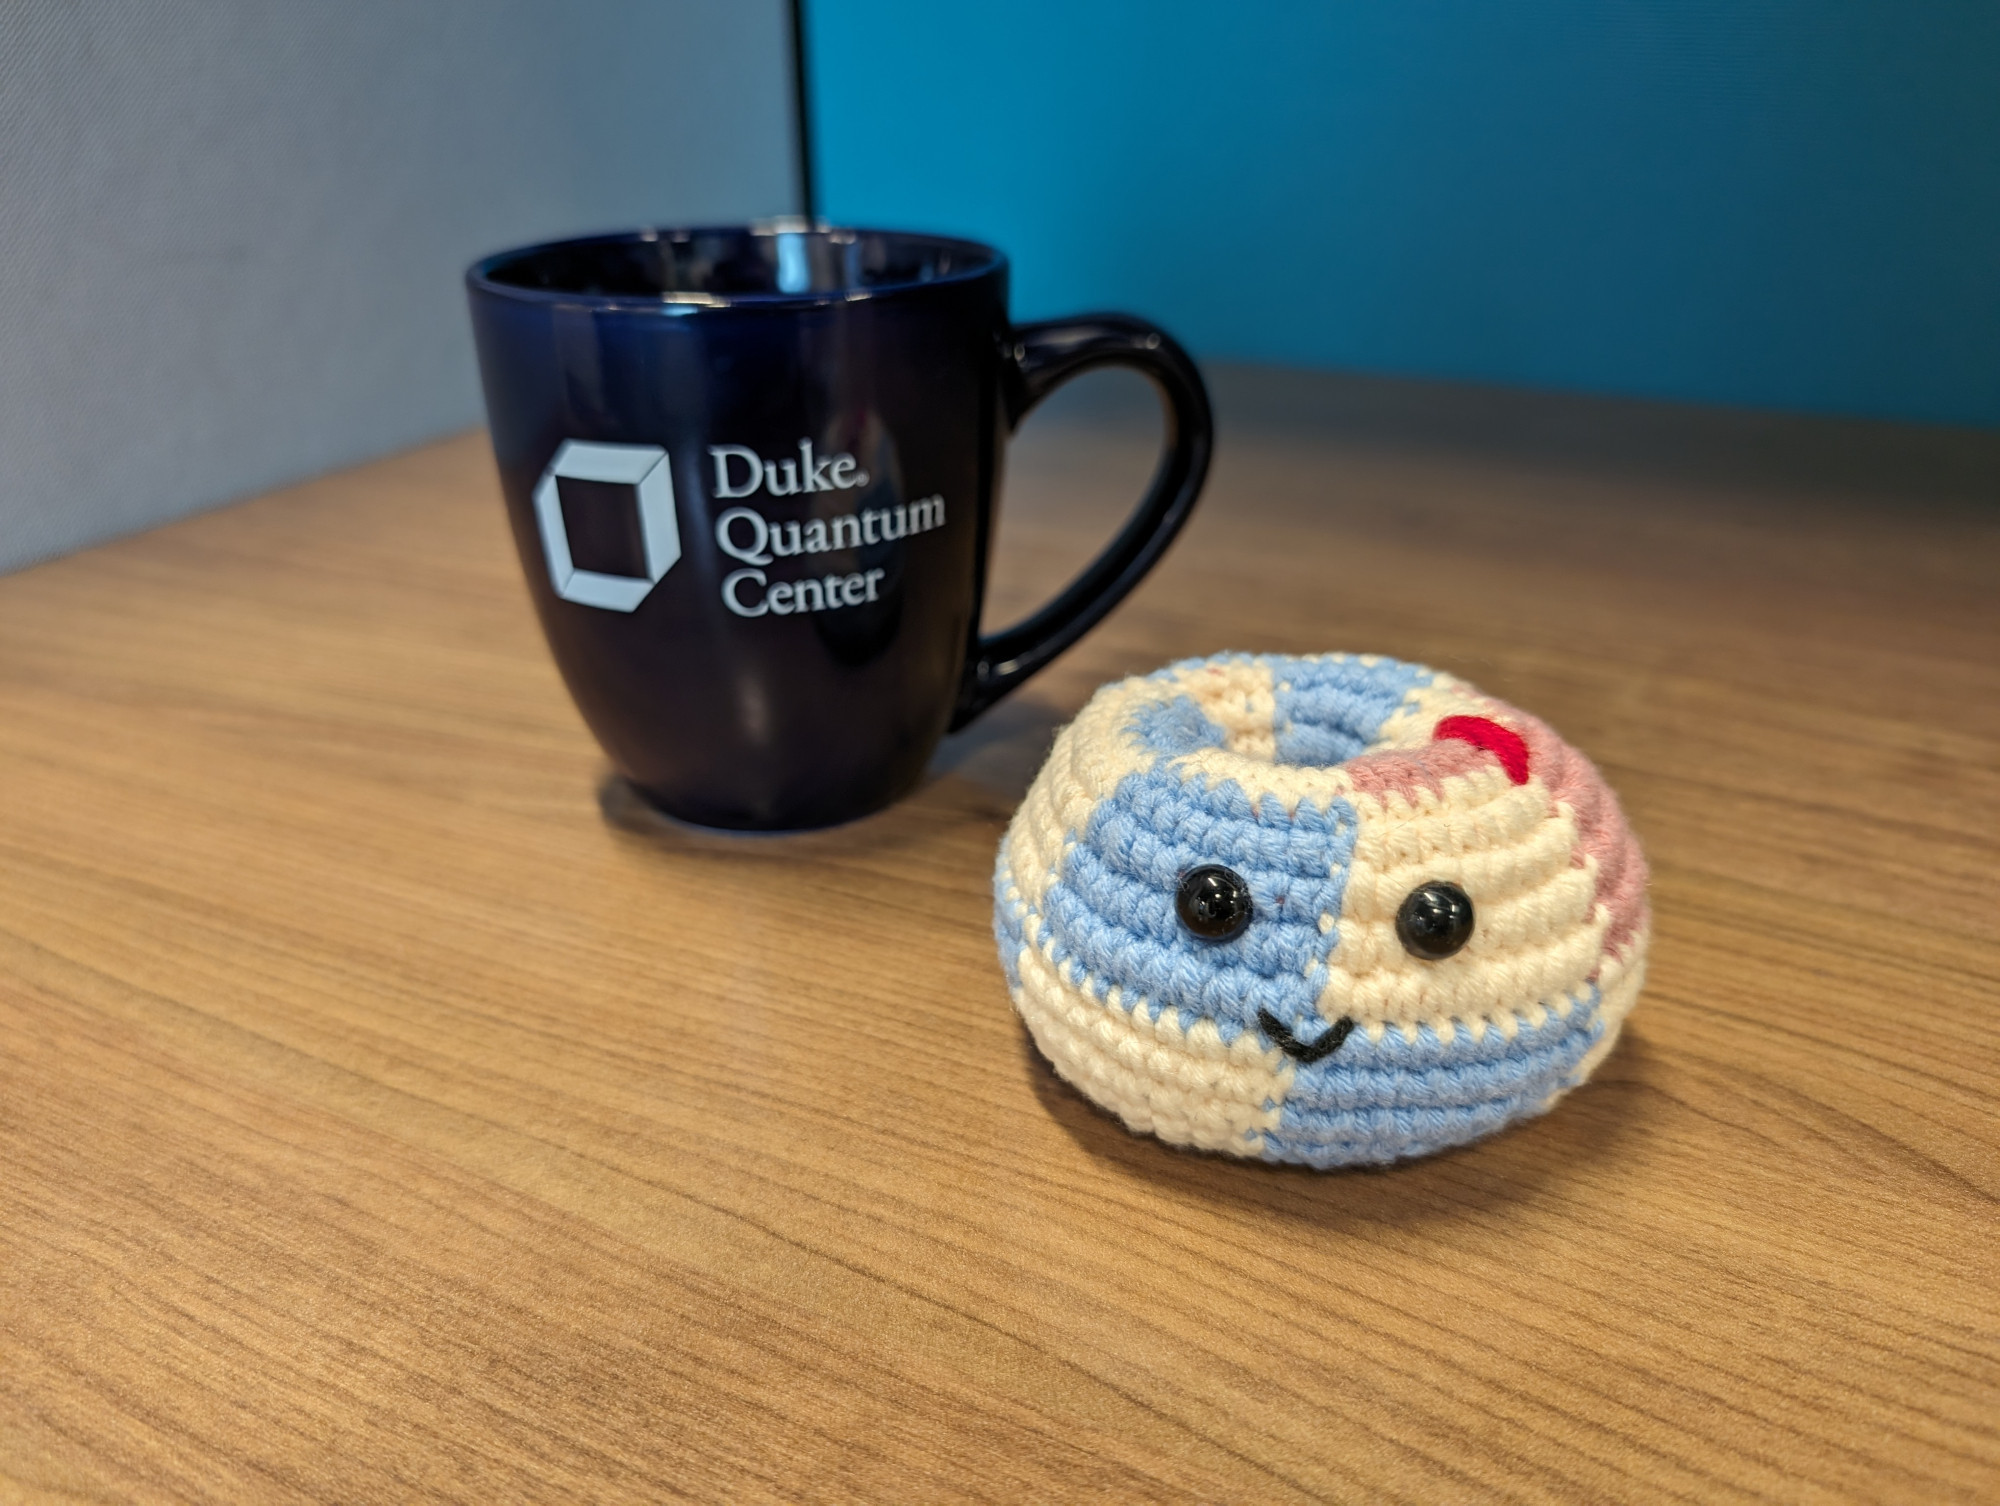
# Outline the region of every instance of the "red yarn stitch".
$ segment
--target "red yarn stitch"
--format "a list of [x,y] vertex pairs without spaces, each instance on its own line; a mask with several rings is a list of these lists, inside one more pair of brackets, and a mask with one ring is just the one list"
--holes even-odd
[[1499,758],[1513,784],[1524,784],[1529,776],[1529,749],[1524,739],[1514,731],[1488,718],[1453,714],[1441,719],[1434,729],[1433,740],[1459,740],[1491,752]]

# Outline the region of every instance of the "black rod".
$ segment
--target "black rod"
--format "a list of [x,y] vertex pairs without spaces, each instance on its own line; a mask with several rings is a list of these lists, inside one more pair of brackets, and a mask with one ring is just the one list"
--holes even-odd
[[810,222],[817,220],[808,75],[807,39],[803,0],[790,0],[795,125],[801,215]]

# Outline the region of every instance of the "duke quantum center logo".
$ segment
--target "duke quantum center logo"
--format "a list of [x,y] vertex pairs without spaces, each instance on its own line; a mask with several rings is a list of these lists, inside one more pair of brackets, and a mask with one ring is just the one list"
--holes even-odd
[[[817,456],[811,439],[800,439],[795,457],[771,460],[745,445],[709,446],[713,499],[741,502],[714,517],[716,547],[742,565],[720,582],[722,605],[744,619],[838,610],[877,600],[884,569],[772,576],[776,564],[891,542],[944,527],[947,515],[941,494],[911,502],[804,520],[770,518],[745,499],[859,491],[872,480],[851,453]],[[552,585],[562,599],[611,611],[633,612],[682,555],[669,456],[660,446],[573,441],[563,443],[536,485],[533,502]],[[564,502],[605,486],[626,494],[611,501],[630,507],[638,532],[638,574],[581,567],[576,557]]]

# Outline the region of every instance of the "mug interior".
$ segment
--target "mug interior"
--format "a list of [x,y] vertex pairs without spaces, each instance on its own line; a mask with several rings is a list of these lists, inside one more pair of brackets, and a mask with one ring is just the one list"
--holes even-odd
[[645,231],[546,244],[492,257],[475,268],[475,277],[499,286],[562,295],[702,303],[763,299],[852,297],[943,280],[960,280],[987,272],[1001,260],[997,250],[972,242],[906,233],[785,225]]

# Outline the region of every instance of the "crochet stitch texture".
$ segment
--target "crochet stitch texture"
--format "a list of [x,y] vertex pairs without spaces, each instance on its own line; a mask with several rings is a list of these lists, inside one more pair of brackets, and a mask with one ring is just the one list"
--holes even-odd
[[[1393,1161],[1463,1143],[1549,1108],[1607,1056],[1641,987],[1649,933],[1646,860],[1595,766],[1540,721],[1442,672],[1381,657],[1336,655],[1310,657],[1218,655],[1103,687],[1060,736],[1001,843],[995,875],[995,930],[1013,1001],[1039,1048],[1065,1079],[1134,1129],[1180,1145],[1318,1167]],[[1473,935],[1455,955],[1428,961],[1400,943],[1396,915],[1411,890],[1438,880],[1458,885],[1474,904]],[[1199,940],[1178,919],[1174,897],[1182,874],[1205,864],[1226,865],[1248,885],[1254,918],[1233,940]]]

